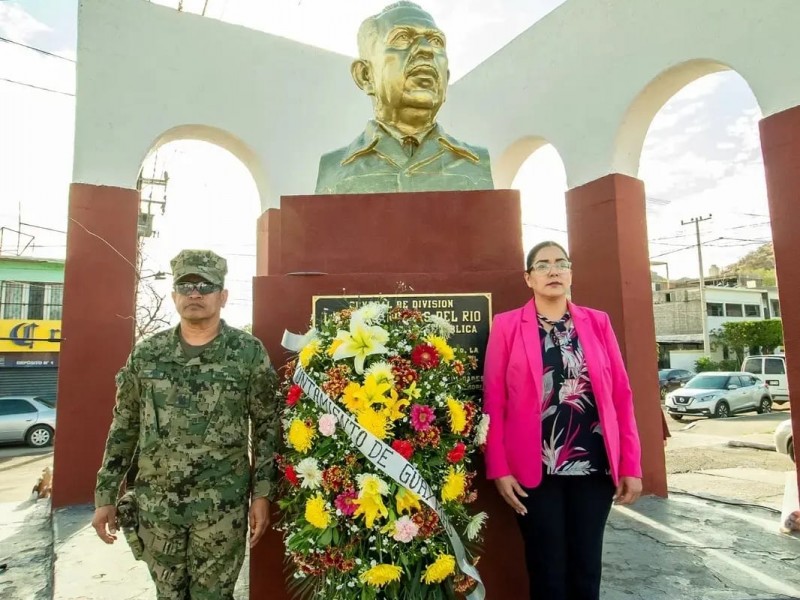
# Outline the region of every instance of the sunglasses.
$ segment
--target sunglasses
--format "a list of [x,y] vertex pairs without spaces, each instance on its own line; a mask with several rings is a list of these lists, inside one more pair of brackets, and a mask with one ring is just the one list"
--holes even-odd
[[204,281],[198,282],[181,282],[174,284],[174,291],[179,294],[187,296],[196,291],[201,295],[207,295],[221,290],[223,286]]

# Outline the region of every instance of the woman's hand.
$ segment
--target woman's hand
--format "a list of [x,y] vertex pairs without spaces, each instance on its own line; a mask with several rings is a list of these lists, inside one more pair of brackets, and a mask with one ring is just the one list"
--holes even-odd
[[528,512],[525,507],[520,501],[518,497],[526,498],[528,495],[512,475],[508,475],[495,480],[495,484],[500,494],[509,506],[520,515],[524,515]]
[[640,478],[632,477],[621,477],[613,498],[616,504],[625,505],[633,504],[639,497],[642,491],[642,482]]

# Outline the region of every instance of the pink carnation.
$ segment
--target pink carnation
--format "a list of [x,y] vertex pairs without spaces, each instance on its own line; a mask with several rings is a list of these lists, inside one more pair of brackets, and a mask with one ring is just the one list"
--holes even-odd
[[334,435],[336,428],[337,420],[335,416],[331,414],[323,414],[319,419],[318,424],[318,428],[321,434],[328,437]]
[[411,409],[411,423],[413,428],[417,431],[424,431],[428,430],[435,419],[435,416],[432,408],[424,405],[414,404]]
[[412,541],[419,531],[419,527],[408,516],[404,516],[395,521],[395,529],[392,537],[397,541],[405,543]]

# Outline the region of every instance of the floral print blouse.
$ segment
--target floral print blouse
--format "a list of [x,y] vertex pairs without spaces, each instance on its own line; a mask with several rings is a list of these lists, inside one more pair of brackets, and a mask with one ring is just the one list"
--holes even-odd
[[[570,316],[567,312],[559,321],[551,321],[539,314],[539,336],[541,344],[544,370],[542,408],[542,457],[545,475],[585,475],[610,472],[599,415],[582,349]],[[550,331],[546,330],[544,324],[552,325]]]

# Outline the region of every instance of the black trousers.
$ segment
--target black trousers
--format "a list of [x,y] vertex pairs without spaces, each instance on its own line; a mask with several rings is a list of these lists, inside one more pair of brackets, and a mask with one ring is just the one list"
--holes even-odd
[[569,476],[563,475],[545,475],[542,482],[536,489],[525,489],[529,497],[520,499],[527,509],[526,516],[516,516],[523,537],[531,600],[599,600],[602,565],[603,536],[615,489],[612,479],[606,475]]

